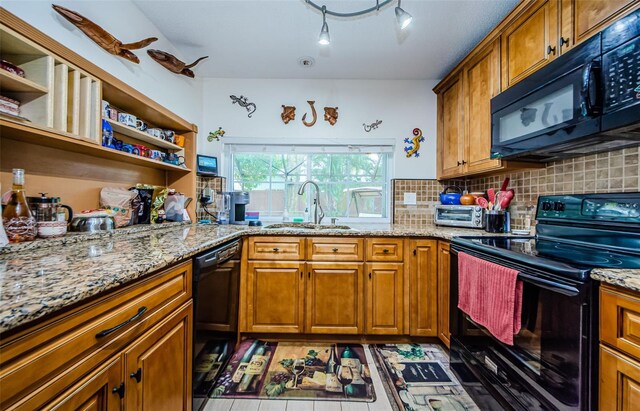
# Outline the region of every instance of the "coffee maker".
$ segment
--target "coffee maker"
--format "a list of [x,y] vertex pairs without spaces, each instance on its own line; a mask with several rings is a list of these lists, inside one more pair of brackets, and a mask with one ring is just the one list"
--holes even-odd
[[249,223],[245,219],[246,204],[247,206],[250,200],[248,192],[237,191],[229,193],[231,196],[231,204],[229,216],[229,223],[237,225],[246,225]]

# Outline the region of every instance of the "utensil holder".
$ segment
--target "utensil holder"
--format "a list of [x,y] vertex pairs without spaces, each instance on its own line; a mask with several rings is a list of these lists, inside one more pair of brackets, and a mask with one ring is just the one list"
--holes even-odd
[[485,228],[486,232],[495,233],[505,233],[505,211],[501,210],[500,211],[494,210],[488,210],[485,215],[486,221]]

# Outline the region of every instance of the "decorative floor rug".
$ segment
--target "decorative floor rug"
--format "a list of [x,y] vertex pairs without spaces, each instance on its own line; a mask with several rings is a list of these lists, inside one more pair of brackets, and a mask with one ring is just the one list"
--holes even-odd
[[355,344],[291,343],[287,342],[273,343],[257,340],[244,340],[231,358],[226,367],[217,379],[209,394],[210,398],[235,398],[328,401],[358,401],[371,402],[375,401],[375,394],[364,350],[361,345]]
[[375,345],[369,346],[372,352],[389,398],[393,398],[400,408],[407,411],[479,411],[480,409],[462,387],[449,368],[448,354],[437,344],[391,344],[389,345]]

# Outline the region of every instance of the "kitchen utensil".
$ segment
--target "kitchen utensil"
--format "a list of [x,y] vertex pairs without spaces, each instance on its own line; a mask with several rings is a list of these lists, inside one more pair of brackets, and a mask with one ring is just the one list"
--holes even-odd
[[510,181],[510,178],[508,177],[506,177],[503,182],[501,187],[500,191],[507,191],[507,188]]
[[71,222],[70,227],[72,232],[81,232],[93,234],[94,233],[109,232],[115,230],[115,222],[113,217],[107,215],[106,212],[102,213],[96,213],[94,212],[86,215],[80,214],[76,215]]
[[504,233],[505,225],[505,212],[501,210],[490,210],[485,213],[486,222],[485,227],[485,231],[492,233]]
[[[441,204],[446,205],[460,205],[460,197],[462,196],[462,192],[460,188],[456,186],[447,186],[444,190],[440,195],[440,200]],[[449,189],[457,191],[456,193],[448,193]]]
[[489,188],[487,191],[488,202],[495,203],[495,191],[493,188]]
[[475,201],[475,196],[472,196],[474,195],[467,193],[469,192],[465,190],[460,198],[460,204],[465,205],[473,205]]
[[73,210],[68,206],[60,203],[60,197],[47,197],[45,193],[39,193],[42,195],[38,197],[27,197],[27,201],[35,219],[36,217],[36,222],[44,222],[59,221],[59,215],[65,215],[63,210],[67,210],[68,217],[61,220],[67,222],[73,218]]
[[488,201],[483,197],[476,197],[475,200],[475,204],[476,204],[485,209],[487,209],[489,205]]
[[501,197],[500,204],[501,209],[503,209],[503,210],[508,208],[511,202],[514,197],[514,191],[515,190],[511,189],[510,190],[502,192],[503,193]]

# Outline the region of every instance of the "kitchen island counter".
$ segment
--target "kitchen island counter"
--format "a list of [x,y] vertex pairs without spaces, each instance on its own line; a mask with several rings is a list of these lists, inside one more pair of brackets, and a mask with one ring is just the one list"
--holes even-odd
[[591,278],[606,283],[614,285],[631,290],[640,292],[640,269],[614,269],[598,268],[591,271]]

